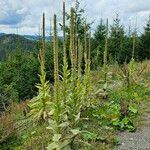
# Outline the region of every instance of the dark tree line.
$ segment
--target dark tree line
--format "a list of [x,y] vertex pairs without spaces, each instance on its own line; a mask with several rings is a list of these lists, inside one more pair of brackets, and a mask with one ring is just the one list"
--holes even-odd
[[[113,20],[113,24],[109,26],[109,30],[108,49],[108,56],[110,61],[116,61],[120,64],[124,63],[125,61],[128,63],[130,61],[133,54],[133,46],[134,48],[134,58],[137,60],[135,61],[140,61],[148,59],[150,59],[150,17],[144,28],[144,32],[140,35],[138,35],[136,29],[135,29],[131,32],[130,30],[127,34],[125,31],[125,28],[122,24],[121,26],[120,20],[118,15],[115,16],[117,17]],[[103,61],[103,55],[105,44],[106,24],[102,19],[101,20],[94,33],[92,40],[92,65],[95,66],[102,65]]]

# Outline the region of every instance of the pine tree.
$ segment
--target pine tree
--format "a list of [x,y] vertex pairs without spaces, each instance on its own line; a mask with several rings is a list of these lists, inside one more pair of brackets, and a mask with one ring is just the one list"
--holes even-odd
[[148,59],[150,59],[150,17],[149,15],[149,20],[147,22],[146,26],[144,28],[144,32],[141,37],[141,43],[139,51],[138,49],[138,54],[139,60]]
[[123,63],[125,60],[124,56],[122,54],[124,46],[125,35],[124,34],[124,28],[120,23],[119,15],[117,14],[115,19],[114,19],[112,27],[111,25],[110,41],[110,53],[112,58],[120,63]]
[[93,68],[95,68],[99,65],[97,64],[102,64],[103,62],[103,55],[105,44],[105,38],[106,28],[105,23],[104,25],[102,18],[94,33],[94,36],[92,44],[92,50],[93,48],[92,55],[91,53],[93,59],[92,60],[92,65],[96,66]]

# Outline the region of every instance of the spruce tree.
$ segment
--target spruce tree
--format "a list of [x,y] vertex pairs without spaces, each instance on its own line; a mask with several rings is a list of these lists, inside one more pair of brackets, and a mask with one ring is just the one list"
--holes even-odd
[[99,65],[97,64],[102,64],[103,62],[103,55],[105,44],[105,39],[106,29],[106,25],[104,24],[102,18],[94,33],[94,36],[91,47],[92,47],[92,51],[93,50],[91,54],[93,59],[92,60],[92,67],[94,64],[95,68]]
[[149,20],[147,22],[146,26],[144,28],[144,32],[141,37],[141,43],[139,51],[138,49],[138,54],[139,60],[150,59],[150,17],[149,15]]
[[110,39],[110,48],[109,48],[110,50],[111,58],[119,62],[119,63],[123,63],[125,61],[125,57],[123,55],[124,48],[124,44],[125,36],[123,24],[122,26],[120,23],[119,15],[117,13],[115,20],[114,18],[113,25],[111,26]]

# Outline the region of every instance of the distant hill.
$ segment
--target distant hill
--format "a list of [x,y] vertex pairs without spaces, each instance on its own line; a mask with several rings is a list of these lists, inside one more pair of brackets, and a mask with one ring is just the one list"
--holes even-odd
[[32,51],[36,49],[37,49],[37,42],[32,40],[30,40],[24,37],[24,36],[12,34],[8,34],[0,33],[0,60],[2,60],[6,58],[7,54],[9,54],[10,51],[13,51],[17,49],[18,48],[22,49],[24,51]]
[[[19,35],[29,40],[36,41],[40,40],[39,39],[39,36],[37,35]],[[45,39],[46,37],[46,41],[52,41],[53,40],[53,36],[46,36]],[[12,34],[0,33],[0,36],[9,35],[15,35],[17,34]],[[57,37],[61,40],[62,40],[62,36]]]
[[[33,35],[23,35],[25,38],[33,41],[38,41],[39,40],[39,36]],[[46,41],[52,41],[53,39],[53,37],[47,36],[46,36]]]
[[0,37],[1,36],[5,35],[5,33],[0,33]]
[[[24,35],[10,34],[0,33],[0,61],[6,58],[7,55],[12,51],[17,49],[18,47],[25,51],[33,51],[35,48],[37,51],[37,41],[39,40],[39,36],[37,35]],[[46,36],[46,41],[52,41],[53,39],[52,35],[50,38],[50,36]],[[62,41],[62,37],[61,36],[57,37]]]

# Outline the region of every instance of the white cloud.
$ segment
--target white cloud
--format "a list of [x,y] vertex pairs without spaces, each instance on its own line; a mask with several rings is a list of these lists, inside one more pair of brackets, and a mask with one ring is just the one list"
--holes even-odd
[[[50,16],[51,18],[55,12],[58,16],[58,20],[61,21],[62,15],[61,17],[62,11],[62,1],[64,0],[0,0],[0,32],[12,33],[16,33],[18,28],[20,34],[33,34],[37,33],[38,35],[39,25],[41,21],[42,12],[46,12],[46,16],[47,28],[49,28]],[[135,24],[136,17],[138,19],[137,20],[139,31],[141,31],[143,26],[145,23],[147,18],[150,13],[150,1],[148,0],[81,0],[82,8],[83,6],[86,10],[86,17],[87,15],[89,21],[91,21],[95,20],[95,23],[93,25],[93,30],[98,23],[101,17],[105,18],[104,19],[108,18],[110,23],[112,23],[113,17],[114,19],[116,13],[119,13],[120,19],[121,17],[121,21],[126,27],[130,22],[132,25]],[[67,6],[67,10],[69,10],[69,7],[74,4],[73,3],[74,0],[66,0]]]

